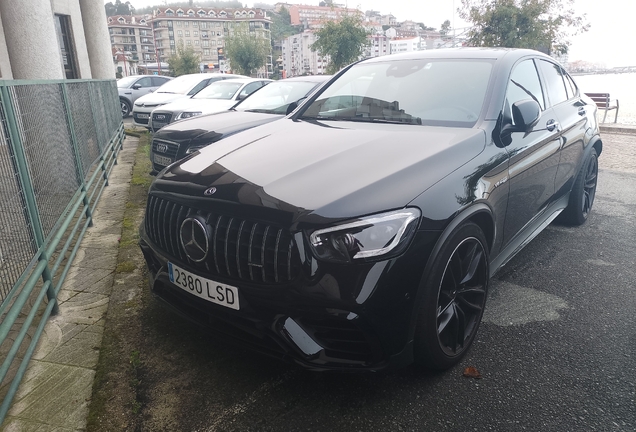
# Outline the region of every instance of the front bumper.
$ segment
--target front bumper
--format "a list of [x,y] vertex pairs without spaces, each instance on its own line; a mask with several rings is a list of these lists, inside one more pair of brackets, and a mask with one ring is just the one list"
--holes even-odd
[[[142,225],[140,246],[150,271],[150,284],[153,294],[167,306],[186,318],[240,344],[270,356],[293,362],[311,370],[375,371],[408,365],[413,361],[412,347],[414,308],[424,265],[422,254],[430,253],[439,232],[419,232],[406,253],[399,257],[385,261],[352,266],[328,265],[314,261],[304,263],[302,273],[289,283],[265,285],[202,274],[177,258],[168,256],[147,238]],[[167,267],[168,261],[206,277],[238,288],[241,308],[237,311],[202,300],[170,282]]]
[[134,104],[132,112],[133,122],[133,126],[144,127],[150,129],[150,124],[151,112],[158,106],[146,107],[147,106],[142,107]]

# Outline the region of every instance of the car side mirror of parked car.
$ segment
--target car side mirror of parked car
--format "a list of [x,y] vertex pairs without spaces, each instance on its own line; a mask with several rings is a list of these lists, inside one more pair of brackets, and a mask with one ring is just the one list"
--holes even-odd
[[529,132],[539,121],[541,109],[539,105],[535,100],[528,99],[516,102],[512,106],[512,114],[515,125],[515,131],[524,132]]
[[137,90],[141,88],[141,85],[139,84],[134,84],[132,87],[132,89]]
[[292,112],[301,104],[308,98],[304,97],[296,101],[289,104],[286,111],[286,115],[288,115]]

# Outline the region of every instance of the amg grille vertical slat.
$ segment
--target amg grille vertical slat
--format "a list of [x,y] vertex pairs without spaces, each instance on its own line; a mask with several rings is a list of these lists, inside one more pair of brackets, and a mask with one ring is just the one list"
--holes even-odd
[[292,243],[290,240],[288,249],[287,266],[287,276],[288,280],[291,280],[291,268],[292,248]]
[[158,216],[161,220],[160,227],[160,233],[162,246],[165,250],[167,247],[167,243],[168,239],[165,234],[167,223],[165,216],[165,211],[168,206],[169,202],[168,201],[164,201],[160,204]]
[[218,274],[219,272],[220,274],[220,268],[218,263],[217,244],[217,239],[219,228],[221,222],[222,216],[219,216],[215,225],[215,228],[213,240],[213,247],[214,263]]
[[269,230],[269,226],[266,226],[265,230],[263,234],[263,237],[261,249],[261,261],[262,281],[266,282],[265,259],[265,251],[267,236]]
[[150,209],[152,202],[154,198],[153,196],[149,196],[147,203],[146,213],[145,218],[145,230],[147,234],[151,237],[150,229],[149,229],[151,222],[151,213],[149,209]]
[[279,229],[277,234],[275,247],[274,254],[274,266],[275,282],[279,282],[278,267],[278,260],[279,248],[280,238],[282,233],[282,229]]
[[175,255],[178,253],[175,244],[176,231],[175,226],[175,212],[177,208],[177,204],[174,202],[170,213],[169,222],[169,237],[170,248],[169,252],[171,255]]
[[[177,217],[176,226],[176,231],[178,235],[181,226],[181,222],[185,217],[186,214],[187,216],[187,211],[186,207],[182,206],[181,206]],[[180,244],[180,240],[178,236],[177,238],[177,248],[179,255],[180,259],[185,261],[187,257],[185,257],[185,253],[182,248]],[[185,214],[182,216],[184,212],[185,210]]]
[[225,239],[225,245],[224,250],[225,256],[225,260],[227,272],[227,273],[230,277],[232,274],[229,264],[229,240],[231,228],[234,218],[230,218],[227,228]]
[[159,223],[159,219],[157,215],[157,208],[159,204],[159,199],[155,199],[152,211],[152,216],[154,220],[153,228],[154,232],[153,233],[155,237],[155,238],[158,242],[159,232],[158,234],[159,226],[158,228]]
[[254,279],[252,261],[252,250],[254,235],[256,229],[259,223],[255,223],[252,228],[250,236],[249,244],[248,249],[248,264],[250,277],[253,282]]
[[238,273],[239,278],[243,278],[242,274],[240,258],[240,248],[241,236],[245,222],[243,219],[239,227],[236,244],[237,243],[236,257],[236,261]]

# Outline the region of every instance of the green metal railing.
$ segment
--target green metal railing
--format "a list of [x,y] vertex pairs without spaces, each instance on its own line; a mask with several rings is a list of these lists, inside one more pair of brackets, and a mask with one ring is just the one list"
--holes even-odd
[[0,400],[0,425],[5,417],[48,319],[57,313],[57,297],[87,228],[92,225],[92,215],[122,146],[124,135],[116,83],[112,80],[7,81],[0,81]]

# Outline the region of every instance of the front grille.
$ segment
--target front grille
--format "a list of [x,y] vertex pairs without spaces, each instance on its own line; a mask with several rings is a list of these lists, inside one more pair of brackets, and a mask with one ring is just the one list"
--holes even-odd
[[143,124],[148,124],[149,119],[147,118],[139,118],[139,117],[138,113],[133,113],[133,117],[136,123]]
[[155,131],[170,123],[172,116],[172,114],[168,113],[153,113],[152,118],[152,126]]
[[152,139],[152,149],[153,153],[157,153],[171,158],[174,160],[176,157],[178,152],[179,146],[178,144],[168,141],[157,139]]
[[[260,222],[250,221],[227,215],[209,213],[150,195],[148,201],[145,220],[146,232],[151,241],[168,255],[188,264],[191,269],[207,274],[216,275],[263,284],[284,283],[291,281],[297,274],[297,263],[290,233],[284,229]],[[181,244],[180,235],[180,228],[184,220],[195,215],[204,218],[207,226],[209,239],[209,248],[207,256],[203,262],[194,262],[188,258]]]

